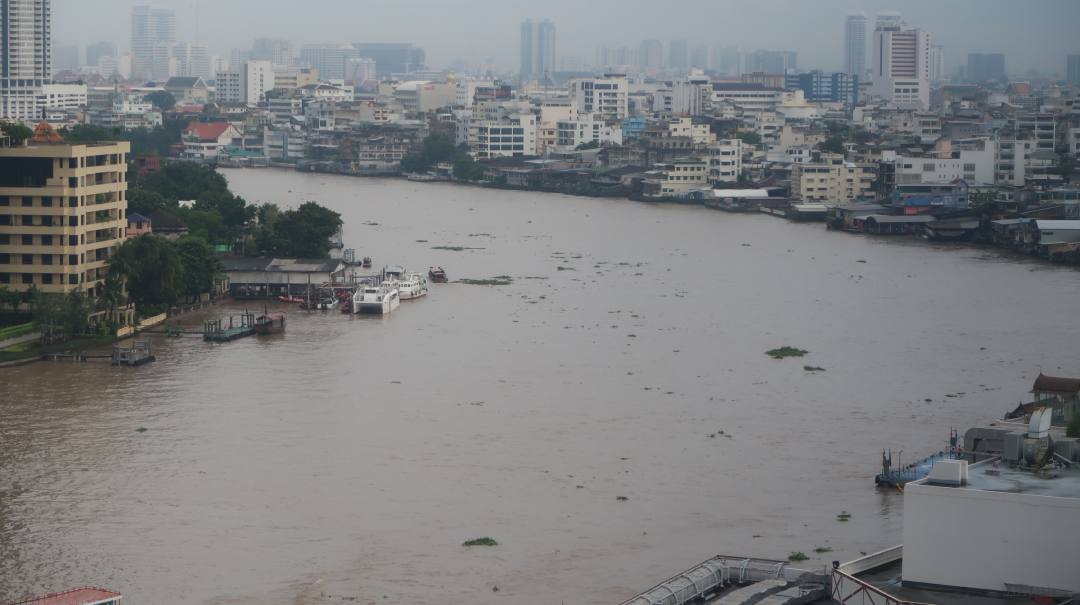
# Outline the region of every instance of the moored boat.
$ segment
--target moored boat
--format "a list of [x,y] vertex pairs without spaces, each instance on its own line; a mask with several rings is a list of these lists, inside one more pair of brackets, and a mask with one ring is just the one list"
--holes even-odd
[[448,279],[447,275],[441,267],[431,267],[429,270],[429,278],[432,283],[447,283]]
[[276,312],[262,315],[256,318],[253,327],[255,334],[274,334],[284,332],[286,323],[286,316],[285,312]]
[[316,304],[314,308],[320,310],[330,310],[338,307],[338,301],[332,298],[323,298],[320,302]]
[[371,267],[372,263],[372,259],[369,257],[364,257],[362,261],[362,266],[366,268]]
[[303,298],[299,297],[280,296],[279,299],[281,302],[292,303],[298,303],[305,302]]
[[424,296],[428,293],[428,280],[422,273],[416,272],[411,273],[407,273],[397,285],[399,295],[402,300],[417,298]]
[[397,289],[385,282],[377,286],[369,285],[357,290],[353,297],[353,313],[389,314],[400,305],[400,297]]

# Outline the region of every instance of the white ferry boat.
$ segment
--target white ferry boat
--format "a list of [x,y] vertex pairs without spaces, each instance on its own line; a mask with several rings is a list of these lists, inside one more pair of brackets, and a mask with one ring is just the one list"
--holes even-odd
[[400,297],[397,288],[385,282],[377,286],[369,285],[357,290],[353,297],[353,313],[389,314],[400,305]]
[[403,300],[418,298],[424,296],[428,293],[428,280],[426,276],[418,272],[405,274],[397,284],[400,297]]

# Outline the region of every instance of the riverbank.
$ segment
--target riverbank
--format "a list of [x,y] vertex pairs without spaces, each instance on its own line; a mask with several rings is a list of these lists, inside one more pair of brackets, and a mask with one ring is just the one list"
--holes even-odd
[[58,354],[80,353],[112,345],[121,340],[114,336],[97,337],[79,338],[59,343],[42,346],[33,341],[14,346],[0,351],[0,368],[15,367],[41,360],[43,355]]

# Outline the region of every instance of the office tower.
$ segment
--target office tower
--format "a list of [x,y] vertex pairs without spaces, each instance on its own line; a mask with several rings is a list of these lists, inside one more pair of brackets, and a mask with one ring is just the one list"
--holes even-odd
[[253,60],[253,50],[250,46],[246,48],[233,48],[230,57],[230,64],[234,66],[240,65],[249,61]]
[[[351,45],[358,53],[357,57],[371,59],[375,61],[377,79],[389,78],[396,74],[405,74],[425,68],[425,49],[415,47],[410,43],[355,43]],[[554,70],[554,56],[552,55],[551,66]]]
[[366,80],[377,80],[377,61],[367,58],[350,57],[345,60],[345,81],[357,84]]
[[1071,85],[1080,86],[1080,54],[1074,54],[1072,55],[1067,55],[1066,76],[1066,81]]
[[688,42],[685,40],[671,40],[669,43],[669,67],[678,70],[686,70],[689,66],[689,59]]
[[945,54],[943,45],[931,45],[929,58],[930,62],[930,67],[929,78],[931,83],[940,82],[945,79]]
[[7,219],[0,225],[0,286],[23,292],[33,286],[45,292],[68,292],[81,287],[92,297],[99,296],[111,249],[123,240],[127,206],[126,157],[131,148],[128,142],[93,143],[61,143],[54,130],[42,128],[35,133],[50,144],[31,144],[27,147],[0,148],[0,210]]
[[117,46],[113,43],[103,41],[96,43],[88,44],[86,48],[86,65],[93,66],[99,65],[100,58],[106,56],[115,58],[119,57]]
[[867,20],[864,11],[849,12],[845,19],[845,52],[844,73],[864,77],[866,72],[866,49],[867,35],[866,26]]
[[868,93],[891,101],[905,109],[924,109],[929,107],[930,51],[930,33],[913,27],[901,21],[879,21],[872,43],[873,57],[871,68],[873,72],[873,83]]
[[291,41],[286,39],[272,38],[257,38],[252,48],[252,55],[250,60],[261,61],[268,61],[276,65],[288,66],[293,63],[293,47]]
[[747,71],[747,58],[741,47],[737,46],[729,46],[724,48],[721,56],[720,67],[720,71],[727,75],[737,76],[741,75]]
[[969,53],[968,57],[966,77],[971,80],[977,82],[993,80],[998,81],[1004,81],[1005,75],[1005,67],[1004,69],[1005,58],[1004,54]]
[[759,71],[768,74],[785,74],[787,70],[797,69],[797,53],[792,51],[771,51],[760,49],[747,56],[745,72]]
[[51,0],[0,0],[0,116],[16,120],[32,120],[40,117],[36,109],[36,95],[41,93],[41,86],[50,84],[52,72],[51,53]]
[[709,70],[714,68],[712,62],[711,49],[708,45],[700,44],[692,47],[690,53],[690,67],[705,70]]
[[521,24],[521,78],[523,82],[538,77],[542,77],[546,73],[555,71],[556,41],[556,26],[546,19],[538,24],[529,18]]
[[132,51],[140,58],[152,60],[154,55],[153,46],[158,43],[176,43],[176,17],[175,12],[172,8],[156,6],[134,6],[132,10],[132,27],[131,31],[132,43]]
[[584,67],[584,59],[580,56],[562,56],[560,59],[560,71],[568,72],[581,71]]
[[876,27],[886,26],[896,22],[902,21],[901,13],[897,11],[880,11],[877,16],[876,23]]
[[[307,64],[318,72],[320,79],[345,78],[345,63],[348,58],[361,58],[360,52],[354,46],[330,44],[305,44],[301,46],[300,61]],[[240,65],[234,62],[230,64],[234,67]]]
[[76,70],[80,64],[80,51],[79,46],[54,44],[52,50],[52,69],[53,73],[65,70]]
[[641,67],[646,68],[658,68],[662,67],[663,59],[662,43],[658,40],[644,40],[641,44],[639,58]]

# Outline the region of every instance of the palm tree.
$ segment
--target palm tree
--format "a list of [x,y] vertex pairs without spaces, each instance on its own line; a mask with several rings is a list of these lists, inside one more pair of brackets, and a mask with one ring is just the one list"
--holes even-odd
[[111,317],[115,307],[124,302],[123,289],[123,282],[121,278],[107,272],[103,284],[100,299],[103,303],[107,305],[107,313],[106,317]]

